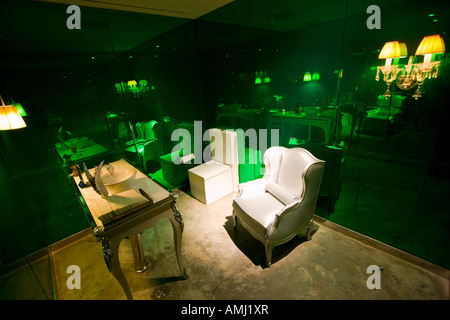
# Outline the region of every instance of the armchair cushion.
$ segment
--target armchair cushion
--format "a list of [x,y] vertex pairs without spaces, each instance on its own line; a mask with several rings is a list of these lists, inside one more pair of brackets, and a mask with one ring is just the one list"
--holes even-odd
[[252,226],[253,231],[254,230],[263,237],[265,236],[268,228],[274,220],[276,215],[284,209],[285,205],[267,192],[256,196],[234,199],[233,204],[233,209],[238,213],[244,224]]
[[285,189],[276,183],[275,183],[271,181],[266,184],[266,191],[276,198],[284,204],[286,205],[290,203],[295,200],[295,196]]

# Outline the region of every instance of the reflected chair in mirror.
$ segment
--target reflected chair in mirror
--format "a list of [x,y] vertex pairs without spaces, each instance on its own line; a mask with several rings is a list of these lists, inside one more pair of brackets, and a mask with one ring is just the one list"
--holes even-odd
[[[160,157],[161,171],[162,171],[163,179],[174,187],[178,187],[185,184],[188,180],[188,170],[195,165],[193,159],[189,160],[186,162],[181,161],[182,158],[189,157],[195,153],[195,141],[194,122],[188,122],[171,120],[170,122],[166,122],[163,131],[164,142],[163,143],[164,155]],[[202,144],[198,146],[203,152],[204,143],[202,140]],[[185,141],[189,141],[189,143],[185,143]]]
[[[176,144],[176,142],[171,139],[172,134],[177,128],[178,121],[170,117],[167,116],[166,115],[160,123],[161,127],[161,136],[163,147],[163,154],[167,154],[172,152],[173,149]],[[159,134],[159,132],[156,133]]]
[[158,159],[162,154],[163,147],[162,146],[162,140],[158,138],[155,139],[150,141],[149,141],[144,144],[143,149],[141,153],[143,167],[146,173],[150,171],[149,162],[150,161],[156,159]]
[[362,130],[367,134],[378,136],[390,137],[394,133],[391,129],[397,115],[401,113],[403,102],[406,96],[397,93],[393,93],[390,98],[386,98],[381,95],[378,96],[376,104],[376,107],[369,110],[367,112],[362,125]]
[[271,264],[273,248],[290,240],[298,234],[306,230],[306,239],[310,239],[313,224],[312,220],[318,197],[325,162],[315,157],[308,151],[302,148],[288,148],[276,146],[268,149],[264,155],[265,172],[263,178],[247,182],[239,185],[239,192],[232,205],[233,211],[232,215],[235,229],[239,223],[255,238],[265,245],[266,262],[268,268]]
[[163,153],[163,149],[161,133],[161,127],[159,123],[153,120],[149,121],[139,122],[135,125],[136,137],[136,146],[133,142],[125,148],[125,157],[132,162],[141,164],[146,173],[150,170],[149,161],[156,159],[158,159],[157,163],[159,166],[159,158]]
[[348,127],[349,118],[351,120],[349,138],[348,144],[353,144],[353,135],[356,129],[357,136],[355,141],[359,142],[360,134],[363,122],[366,115],[366,108],[365,104],[359,102],[351,101],[347,101],[338,107],[338,119],[336,129],[335,143],[338,144],[341,140],[341,134],[344,127]]
[[320,214],[315,213],[326,218],[335,211],[335,207],[340,195],[343,178],[343,172],[345,165],[345,159],[342,148],[331,146],[327,146],[320,143],[312,142],[307,142],[298,146],[307,150],[316,157],[325,161],[324,170],[320,187],[318,205],[324,204],[326,208],[326,212]]
[[156,138],[160,137],[160,133],[161,127],[158,122],[154,120],[149,120],[151,121],[139,122],[135,125],[136,133],[136,139],[139,140],[152,140]]

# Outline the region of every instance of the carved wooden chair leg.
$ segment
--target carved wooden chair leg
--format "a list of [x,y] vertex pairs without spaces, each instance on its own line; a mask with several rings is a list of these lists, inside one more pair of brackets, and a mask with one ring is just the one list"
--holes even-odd
[[310,222],[308,224],[306,232],[306,236],[305,237],[307,241],[311,240],[312,232],[314,225],[313,220],[310,220]]
[[232,214],[233,224],[233,228],[235,229],[237,228],[238,220],[237,222],[237,217],[234,212],[233,210]]
[[273,249],[273,245],[267,244],[266,242],[265,246],[266,260],[266,266],[269,267],[271,266],[272,253]]

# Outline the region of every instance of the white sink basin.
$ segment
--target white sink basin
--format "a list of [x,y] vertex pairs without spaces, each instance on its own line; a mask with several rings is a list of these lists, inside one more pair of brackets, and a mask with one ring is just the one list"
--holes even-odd
[[112,176],[105,166],[102,167],[101,178],[104,184],[110,195],[113,195],[129,189],[133,189],[133,183],[136,177],[137,170],[133,167],[128,165],[114,165],[114,173]]

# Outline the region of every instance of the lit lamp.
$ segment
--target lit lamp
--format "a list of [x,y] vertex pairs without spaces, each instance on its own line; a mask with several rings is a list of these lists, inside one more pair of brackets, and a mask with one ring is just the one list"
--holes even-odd
[[392,58],[399,58],[407,56],[406,44],[397,41],[387,42],[384,46],[379,55],[379,59],[386,59],[385,66],[377,66],[377,71],[376,80],[379,81],[379,71],[383,73],[385,82],[387,83],[388,87],[384,95],[386,98],[390,96],[389,86],[396,80],[397,87],[405,91],[411,89],[417,85],[418,86],[413,97],[417,99],[422,96],[420,89],[426,79],[436,78],[438,75],[440,61],[432,61],[435,54],[441,53],[445,52],[445,45],[443,39],[438,35],[433,35],[424,37],[416,51],[415,56],[424,55],[424,63],[413,63],[414,56],[410,56],[408,64],[400,66],[396,63],[392,64]]
[[395,58],[406,57],[407,55],[407,51],[406,44],[404,43],[400,43],[397,41],[393,41],[389,42],[386,42],[381,51],[380,52],[378,59],[386,59],[385,65],[385,69],[390,67],[392,63],[392,59]]
[[135,93],[138,91],[137,82],[135,80],[132,80],[128,81],[128,88],[131,92]]
[[[426,79],[437,78],[439,70],[440,61],[431,61],[435,54],[441,53],[445,52],[445,45],[443,39],[438,35],[433,35],[424,37],[416,51],[415,56],[424,55],[424,62],[421,64],[413,64],[411,68],[413,72],[413,76],[418,84],[418,87],[413,97],[417,100],[421,95],[420,89]],[[411,65],[412,56],[409,63]]]
[[312,80],[311,74],[310,72],[306,72],[303,79],[304,82],[308,82]]
[[314,72],[312,76],[312,80],[315,81],[316,81],[320,80],[320,76],[318,72]]
[[380,70],[383,74],[383,79],[387,85],[387,89],[384,95],[386,98],[391,96],[390,91],[390,86],[397,76],[399,69],[397,64],[392,64],[392,59],[395,59],[407,56],[407,49],[405,43],[400,43],[397,41],[392,41],[390,42],[386,42],[381,51],[380,52],[378,59],[386,59],[385,66],[377,66],[377,71],[376,80],[379,81],[379,76]]
[[261,84],[262,82],[261,77],[258,72],[255,72],[255,84]]
[[[431,61],[433,54],[441,53],[445,52],[445,45],[443,39],[438,35],[428,36],[424,37],[416,51],[415,55],[424,55],[423,69],[429,69],[432,65]],[[436,74],[437,76],[437,71]]]
[[27,126],[19,113],[19,112],[15,106],[13,105],[5,105],[1,96],[0,94],[0,99],[2,104],[0,107],[0,130],[9,130],[22,128]]

